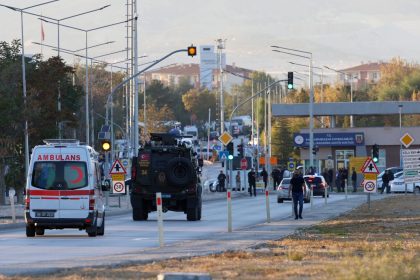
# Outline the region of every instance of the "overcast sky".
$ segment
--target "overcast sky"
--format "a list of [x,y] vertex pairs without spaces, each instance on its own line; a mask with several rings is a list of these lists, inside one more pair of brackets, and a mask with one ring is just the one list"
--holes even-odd
[[[362,62],[386,61],[398,56],[412,62],[418,62],[420,49],[420,1],[416,0],[288,0],[206,0],[138,0],[139,17],[139,55],[149,55],[139,63],[156,59],[176,49],[184,48],[192,43],[196,45],[213,44],[217,38],[227,39],[226,50],[228,63],[255,70],[263,70],[276,75],[300,68],[288,64],[289,60],[307,65],[307,60],[273,52],[269,46],[276,45],[313,52],[314,66],[326,65],[341,69],[358,65]],[[111,7],[89,15],[67,20],[61,23],[88,29],[124,20],[126,13],[126,0],[62,0],[58,2],[31,9],[32,12],[55,18],[62,18],[109,4]],[[117,43],[92,49],[89,55],[96,56],[126,48],[125,30],[122,25],[88,33],[88,46],[113,40]],[[20,38],[20,14],[0,6],[0,40],[9,42],[15,38]],[[24,15],[24,21],[26,53],[40,53],[42,48],[31,43],[40,41],[40,21],[34,16]],[[85,44],[84,32],[60,28],[61,47],[72,50],[84,48]],[[44,23],[45,44],[57,45],[57,26]],[[22,8],[43,2],[42,0],[0,0],[0,3]],[[161,64],[199,62],[199,58],[191,58],[181,53]],[[124,59],[124,54],[117,54],[105,58],[109,61],[116,61]],[[47,57],[57,53],[44,46],[43,53]],[[69,63],[73,63],[73,57],[66,55],[62,55]]]

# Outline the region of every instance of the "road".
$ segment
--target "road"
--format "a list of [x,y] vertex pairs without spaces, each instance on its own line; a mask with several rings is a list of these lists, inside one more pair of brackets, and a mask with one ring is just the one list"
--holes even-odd
[[[135,260],[148,260],[182,256],[197,255],[249,246],[255,243],[255,232],[267,227],[266,216],[265,197],[261,194],[256,197],[245,196],[234,198],[232,202],[233,216],[233,233],[227,233],[227,208],[225,200],[204,201],[202,221],[188,222],[183,213],[170,212],[164,213],[164,248],[159,248],[156,213],[150,213],[148,221],[133,221],[130,214],[108,217],[106,221],[105,236],[92,238],[87,236],[85,232],[74,229],[58,230],[46,230],[45,235],[27,239],[23,228],[4,230],[0,231],[0,246],[4,255],[0,260],[0,274],[12,274],[50,272],[64,267],[68,268],[92,265],[104,265],[117,262],[122,263]],[[332,194],[326,207],[323,198],[315,198],[312,210],[309,203],[304,205],[304,220],[300,220],[298,224],[291,217],[291,203],[277,204],[275,195],[270,195],[270,205],[272,222],[269,226],[281,226],[282,231],[277,230],[256,236],[260,240],[279,238],[283,235],[292,233],[299,226],[306,226],[346,211],[366,201],[366,196],[362,195],[349,196],[348,200],[344,200],[344,195]],[[196,248],[193,242],[206,243],[201,248]],[[188,251],[188,247],[195,248],[194,253]],[[252,234],[245,238],[245,233]],[[240,233],[242,238],[237,238]]]

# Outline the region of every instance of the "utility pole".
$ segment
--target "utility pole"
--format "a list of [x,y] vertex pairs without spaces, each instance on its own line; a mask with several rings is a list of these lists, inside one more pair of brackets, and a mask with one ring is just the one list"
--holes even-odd
[[225,46],[226,39],[217,39],[218,44],[217,46],[219,58],[219,65],[220,93],[220,135],[222,135],[224,131],[224,107],[223,88],[223,65],[222,60],[223,54],[223,50]]

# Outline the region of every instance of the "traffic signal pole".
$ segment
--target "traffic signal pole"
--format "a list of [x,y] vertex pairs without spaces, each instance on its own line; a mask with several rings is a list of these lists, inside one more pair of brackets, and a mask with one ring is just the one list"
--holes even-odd
[[[131,76],[124,80],[114,88],[112,90],[110,94],[109,93],[107,98],[106,105],[106,111],[110,105],[111,100],[116,91],[120,89],[126,84],[138,76],[151,68],[169,57],[177,53],[182,52],[186,52],[191,56],[193,56],[197,54],[191,50],[196,47],[191,46],[186,49],[180,49],[176,50],[157,60],[153,63]],[[135,133],[136,137],[134,140],[134,144],[132,152],[134,156],[137,151],[139,147],[139,137],[138,133]],[[138,118],[134,118],[134,122],[133,123],[136,130],[137,132],[138,130]],[[107,116],[106,122],[108,123],[108,118]],[[138,91],[134,94],[138,95]]]

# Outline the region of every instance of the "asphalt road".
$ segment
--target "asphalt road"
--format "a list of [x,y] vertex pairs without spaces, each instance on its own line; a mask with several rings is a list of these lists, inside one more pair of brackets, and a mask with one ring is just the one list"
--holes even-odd
[[[309,203],[304,205],[304,220],[295,221],[291,215],[291,203],[278,204],[275,195],[270,196],[271,223],[266,223],[266,205],[264,195],[260,195],[255,198],[245,195],[234,198],[232,202],[233,220],[233,233],[227,233],[227,207],[226,200],[215,200],[203,202],[203,212],[201,221],[193,222],[186,221],[185,214],[173,212],[164,213],[164,247],[159,248],[156,213],[150,213],[148,221],[133,221],[130,213],[111,217],[107,217],[104,237],[88,237],[85,231],[80,231],[76,229],[56,230],[46,230],[44,236],[38,236],[34,238],[26,238],[24,228],[8,229],[0,229],[0,246],[2,253],[0,260],[0,274],[10,275],[19,274],[34,274],[55,271],[65,268],[117,264],[156,260],[167,258],[200,255],[236,249],[246,249],[266,240],[277,239],[292,233],[300,227],[307,226],[338,215],[355,207],[366,201],[366,194],[350,195],[346,201],[343,194],[331,194],[326,206],[323,198],[315,198],[312,210]],[[381,196],[374,196],[374,200]]]

